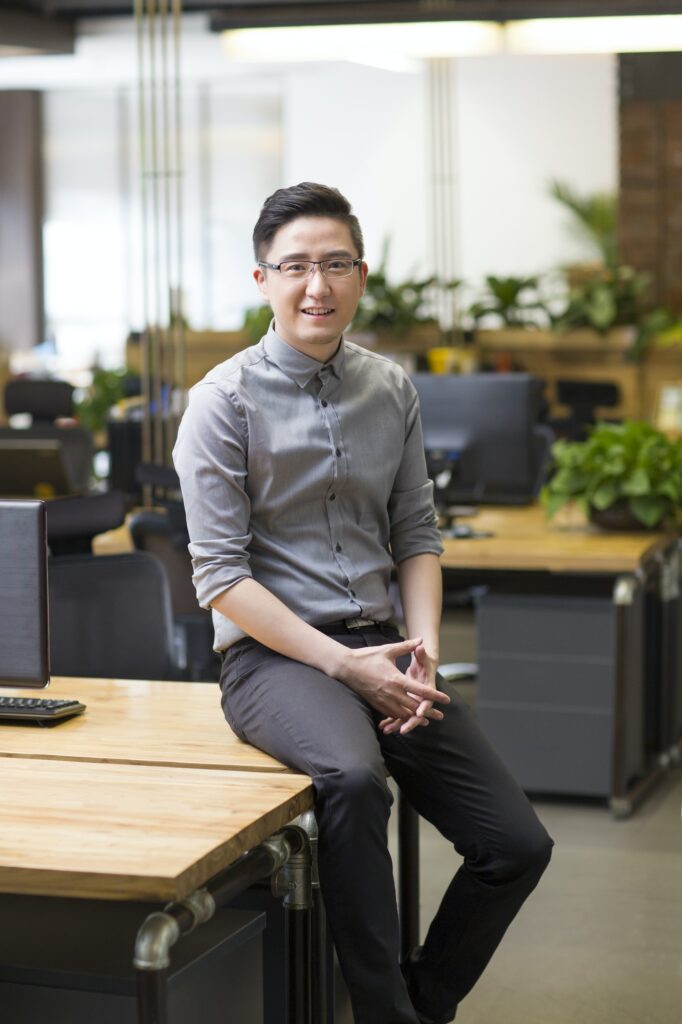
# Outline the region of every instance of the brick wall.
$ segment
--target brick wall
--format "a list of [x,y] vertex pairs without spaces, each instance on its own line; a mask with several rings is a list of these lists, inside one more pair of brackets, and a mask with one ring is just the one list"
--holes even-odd
[[619,56],[619,115],[620,149],[619,239],[621,261],[652,274],[651,300],[682,312],[682,53],[630,54]]

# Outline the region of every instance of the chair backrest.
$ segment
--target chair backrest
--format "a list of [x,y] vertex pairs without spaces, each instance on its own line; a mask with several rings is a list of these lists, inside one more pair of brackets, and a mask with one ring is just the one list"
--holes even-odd
[[574,379],[556,379],[556,394],[558,402],[569,407],[571,413],[562,419],[553,420],[553,424],[560,435],[568,439],[579,441],[587,437],[588,429],[597,421],[596,410],[600,408],[613,408],[621,403],[621,391],[617,382],[605,380],[597,381]]
[[154,554],[165,566],[170,585],[173,614],[177,616],[193,615],[210,617],[210,613],[198,605],[192,581],[192,565],[188,547],[189,540],[183,515],[182,522],[177,522],[170,509],[144,509],[130,516],[129,524],[130,534],[136,549]]
[[125,497],[120,491],[108,491],[104,492],[56,498],[47,503],[47,536],[51,555],[85,554],[92,552],[92,539],[99,534],[115,529],[124,523],[126,511]]
[[74,415],[73,393],[75,387],[64,381],[45,379],[12,379],[6,385],[4,395],[5,412],[9,416],[28,412],[35,422],[51,422],[60,417],[70,417]]
[[66,555],[49,559],[50,630],[52,674],[112,678],[168,679],[178,678],[177,661],[168,582],[163,567],[155,557],[148,553],[137,552],[110,556]]

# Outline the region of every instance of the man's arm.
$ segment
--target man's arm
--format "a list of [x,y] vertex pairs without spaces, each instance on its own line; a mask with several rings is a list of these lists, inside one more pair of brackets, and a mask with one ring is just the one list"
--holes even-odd
[[[398,582],[407,635],[422,636],[422,643],[412,651],[412,660],[406,674],[411,686],[418,684],[434,687],[439,657],[439,636],[442,602],[442,575],[438,556],[431,553],[423,553],[407,558],[398,565]],[[432,707],[432,701],[426,699],[421,701],[416,711],[408,721],[402,721],[396,718],[383,720],[380,726],[385,733],[400,731],[404,735],[418,725],[428,725],[428,718],[439,719],[443,717],[441,712]],[[411,688],[410,693],[417,692]]]
[[379,712],[401,722],[409,722],[424,702],[449,702],[449,698],[424,677],[410,679],[396,668],[395,660],[402,655],[411,654],[422,642],[421,638],[410,639],[398,643],[352,650],[332,639],[302,620],[267,589],[251,578],[244,577],[212,601],[212,606],[255,640],[285,656],[317,668],[347,685]]

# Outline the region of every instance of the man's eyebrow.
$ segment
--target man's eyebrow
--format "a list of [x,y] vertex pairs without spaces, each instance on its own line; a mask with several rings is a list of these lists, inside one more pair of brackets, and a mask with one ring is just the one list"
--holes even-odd
[[[293,253],[289,253],[280,257],[280,262],[285,262],[295,260],[310,260],[311,258],[308,252],[295,252]],[[348,258],[354,258],[349,250],[345,249],[339,249],[335,250],[329,251],[323,255],[322,259],[327,259],[339,257]]]

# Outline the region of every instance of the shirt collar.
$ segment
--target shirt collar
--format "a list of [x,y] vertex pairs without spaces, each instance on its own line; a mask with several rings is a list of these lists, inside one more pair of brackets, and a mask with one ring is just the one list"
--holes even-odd
[[274,330],[274,318],[263,341],[266,356],[280,368],[285,374],[302,388],[306,387],[313,378],[324,370],[324,377],[330,372],[341,380],[345,359],[345,349],[343,338],[333,358],[325,363],[321,363],[294,348],[282,339]]

